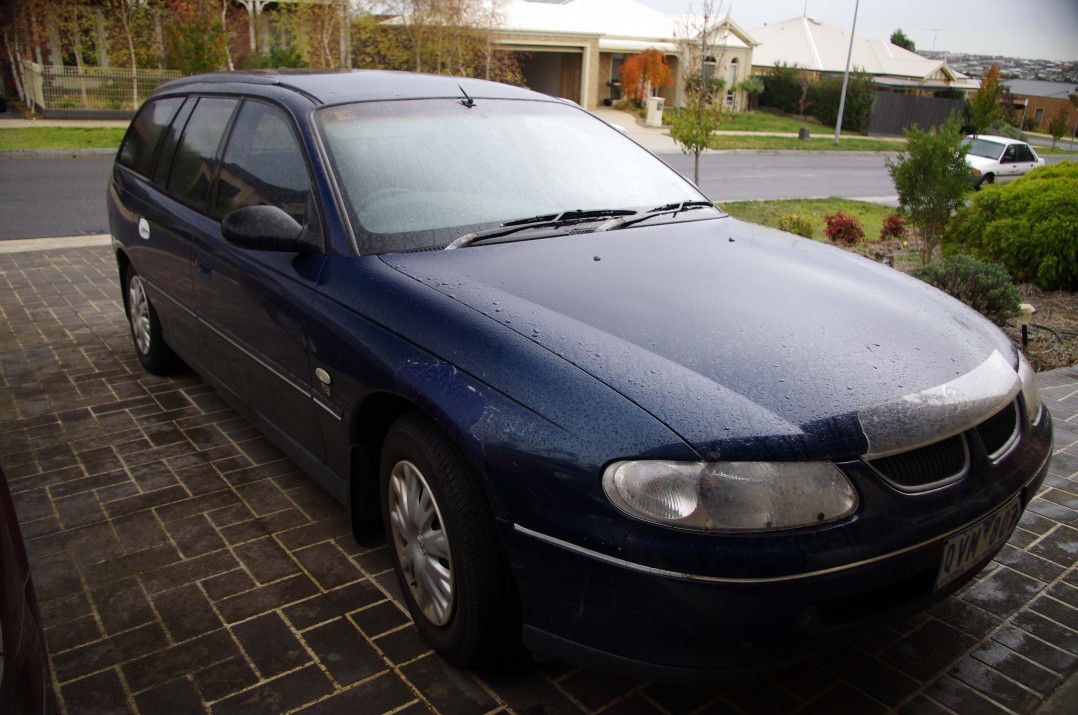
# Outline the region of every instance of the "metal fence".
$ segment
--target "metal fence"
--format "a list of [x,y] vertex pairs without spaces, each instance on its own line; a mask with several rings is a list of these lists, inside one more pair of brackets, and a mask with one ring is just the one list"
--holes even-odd
[[881,92],[876,94],[876,100],[867,130],[868,135],[901,135],[906,128],[915,124],[924,131],[942,124],[955,111],[961,114],[965,104],[964,100],[917,96],[888,92]]
[[182,76],[181,72],[174,70],[86,67],[82,68],[39,64],[23,60],[21,64],[28,106],[46,116],[106,115],[129,116],[153,89],[164,81]]

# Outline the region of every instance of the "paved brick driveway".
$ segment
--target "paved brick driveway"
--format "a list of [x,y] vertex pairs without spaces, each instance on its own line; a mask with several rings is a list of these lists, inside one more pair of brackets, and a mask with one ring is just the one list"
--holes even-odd
[[7,474],[27,542],[43,612],[58,698],[66,712],[363,713],[787,713],[957,713],[1030,712],[1072,672],[1078,659],[1078,368],[1043,375],[1042,388],[1056,418],[1058,444],[1051,477],[996,563],[961,593],[918,616],[824,657],[763,677],[699,690],[656,686],[563,666],[520,665],[507,671],[473,674],[450,667],[425,647],[403,612],[385,548],[363,549],[352,540],[345,512],[196,377],[154,378],[143,373],[133,358],[108,248],[92,247],[0,254],[0,463]]

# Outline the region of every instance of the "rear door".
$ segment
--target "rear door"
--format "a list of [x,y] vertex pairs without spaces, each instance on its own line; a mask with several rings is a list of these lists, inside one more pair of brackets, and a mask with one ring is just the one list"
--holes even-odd
[[1038,164],[1036,155],[1029,146],[1023,144],[1021,145],[1015,145],[1016,165],[1017,170],[1016,175],[1021,176],[1036,168]]
[[1018,145],[1011,144],[1005,148],[1000,159],[1000,169],[999,176],[1003,183],[1009,182],[1018,176],[1021,172],[1017,154]]

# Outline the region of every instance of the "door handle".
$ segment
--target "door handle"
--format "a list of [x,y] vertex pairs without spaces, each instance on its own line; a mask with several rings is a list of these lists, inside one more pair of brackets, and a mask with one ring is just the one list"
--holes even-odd
[[201,257],[195,257],[195,267],[198,274],[202,277],[207,279],[211,277],[212,271],[211,267],[205,264],[201,259]]

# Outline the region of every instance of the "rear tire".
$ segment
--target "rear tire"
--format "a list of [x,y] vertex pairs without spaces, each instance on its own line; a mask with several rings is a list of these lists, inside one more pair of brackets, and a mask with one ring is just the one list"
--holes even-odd
[[136,355],[145,370],[156,375],[165,375],[175,370],[180,361],[162,337],[160,323],[155,310],[149,299],[144,283],[133,266],[128,266],[124,276],[124,293],[128,319]]
[[467,469],[452,446],[432,422],[414,412],[394,422],[387,435],[381,459],[381,496],[386,532],[395,571],[410,612],[420,635],[447,660],[464,667],[478,667],[504,658],[520,647],[519,603],[498,538],[491,509],[476,477]]

